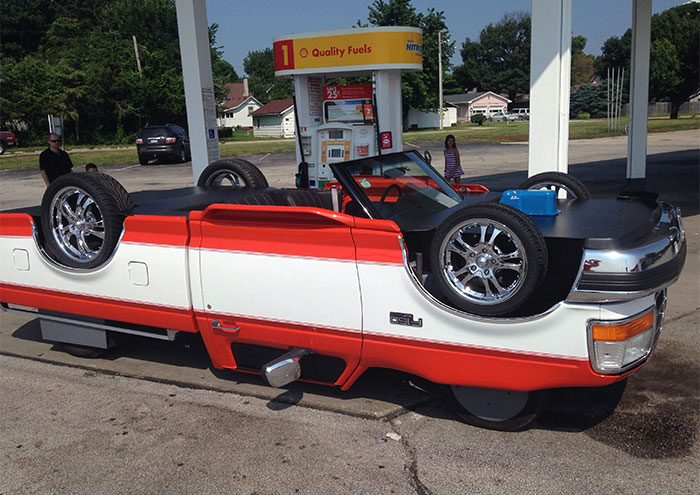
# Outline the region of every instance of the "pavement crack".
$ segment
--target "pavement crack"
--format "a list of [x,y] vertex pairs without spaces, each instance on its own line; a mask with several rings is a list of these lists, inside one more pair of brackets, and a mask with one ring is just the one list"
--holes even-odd
[[668,323],[677,321],[691,315],[695,314],[700,308],[700,307],[697,307],[691,311],[682,314],[674,317],[665,319],[664,323]]
[[391,426],[394,433],[400,436],[400,442],[406,454],[407,459],[405,467],[409,474],[409,481],[418,495],[431,495],[432,491],[420,480],[418,470],[418,462],[415,448],[409,444],[406,436],[401,434],[398,430],[397,424],[392,419],[388,422]]

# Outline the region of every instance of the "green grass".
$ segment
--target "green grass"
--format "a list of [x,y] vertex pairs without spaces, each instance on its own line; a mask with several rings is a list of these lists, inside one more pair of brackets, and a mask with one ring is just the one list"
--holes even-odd
[[[487,122],[482,126],[466,123],[441,130],[410,131],[403,134],[403,142],[443,141],[447,134],[453,134],[459,143],[475,142],[528,142],[528,122]],[[220,156],[239,156],[271,153],[294,152],[296,143],[294,139],[285,140],[262,138],[239,142],[244,136],[227,138],[220,143]],[[126,163],[131,164],[138,163],[135,146],[128,149],[116,146],[99,150],[81,151],[92,147],[83,146],[67,149],[76,168],[80,168],[90,162],[100,165]],[[588,139],[624,135],[624,128],[629,121],[626,117],[620,119],[620,130],[608,133],[606,119],[574,120],[570,121],[569,139]],[[678,119],[659,118],[655,117],[648,119],[648,133],[657,133],[695,129],[700,129],[700,115],[683,115]],[[38,168],[38,154],[15,156],[7,154],[0,158],[0,170]],[[31,148],[21,148],[20,151],[31,151]]]

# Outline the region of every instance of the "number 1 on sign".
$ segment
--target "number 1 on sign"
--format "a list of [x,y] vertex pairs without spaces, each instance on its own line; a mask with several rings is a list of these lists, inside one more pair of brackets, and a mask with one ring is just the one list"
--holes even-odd
[[282,44],[281,48],[283,53],[283,64],[285,67],[289,67],[289,62],[288,45],[286,44]]

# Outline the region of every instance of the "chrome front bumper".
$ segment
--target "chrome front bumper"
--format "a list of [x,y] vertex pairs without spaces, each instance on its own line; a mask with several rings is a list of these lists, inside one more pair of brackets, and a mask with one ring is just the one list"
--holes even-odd
[[686,254],[686,240],[679,209],[662,202],[660,219],[650,234],[640,241],[640,245],[622,250],[607,250],[585,249],[582,258],[582,262],[573,288],[567,297],[568,302],[607,302],[634,299],[658,292],[676,281],[684,265]]

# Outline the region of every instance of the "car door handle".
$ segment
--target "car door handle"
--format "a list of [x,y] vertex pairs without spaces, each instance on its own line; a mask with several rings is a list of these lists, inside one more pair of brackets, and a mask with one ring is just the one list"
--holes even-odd
[[212,328],[218,330],[226,332],[237,333],[240,329],[241,328],[237,326],[235,327],[230,327],[222,326],[221,322],[218,320],[213,320],[212,323]]

